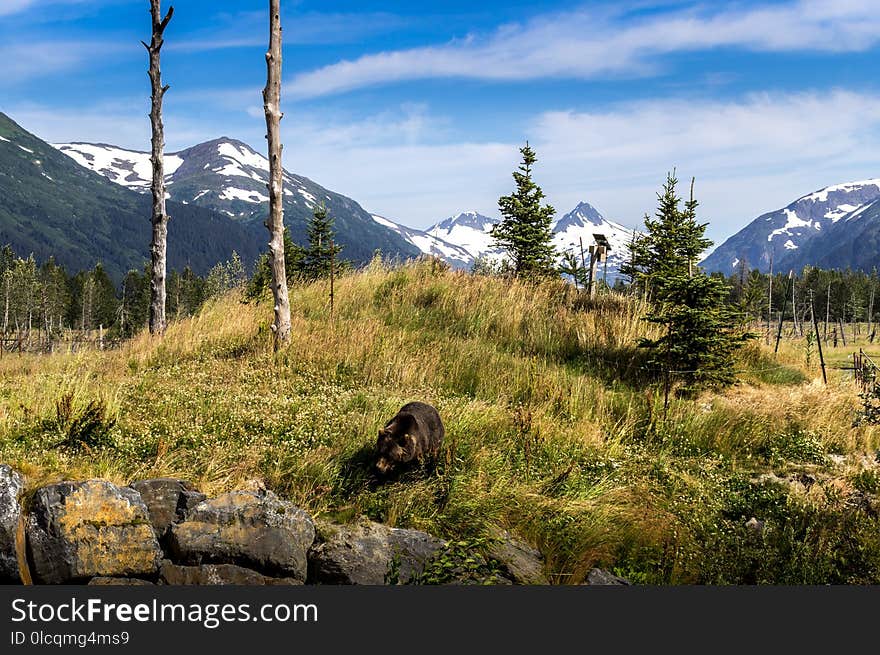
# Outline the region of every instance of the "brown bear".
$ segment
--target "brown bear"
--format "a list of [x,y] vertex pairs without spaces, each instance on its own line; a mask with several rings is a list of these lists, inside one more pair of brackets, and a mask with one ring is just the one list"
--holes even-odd
[[411,402],[404,405],[392,419],[378,432],[376,472],[384,476],[388,475],[400,464],[437,457],[445,434],[445,430],[438,412],[433,406],[420,402]]

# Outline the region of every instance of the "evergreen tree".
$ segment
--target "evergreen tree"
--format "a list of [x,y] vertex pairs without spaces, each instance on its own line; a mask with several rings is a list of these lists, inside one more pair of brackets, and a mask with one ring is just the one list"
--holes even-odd
[[645,287],[652,298],[662,297],[662,286],[678,275],[693,275],[699,257],[713,242],[703,236],[707,225],[696,222],[697,201],[693,197],[693,189],[690,198],[682,210],[681,200],[676,191],[678,181],[671,172],[658,196],[658,208],[654,217],[645,216],[646,236],[633,241],[631,259],[632,275]]
[[740,302],[740,309],[747,318],[747,320],[757,321],[762,319],[763,313],[766,306],[766,286],[764,282],[764,278],[757,269],[752,269],[749,273],[742,291]]
[[40,270],[40,282],[42,289],[42,311],[43,328],[49,333],[61,331],[62,320],[65,315],[70,299],[69,281],[66,271],[55,262],[54,258],[50,257],[43,265]]
[[522,278],[536,278],[555,274],[555,263],[556,253],[552,243],[551,222],[556,209],[549,205],[541,205],[544,194],[540,187],[532,181],[532,168],[537,160],[534,150],[527,143],[520,151],[523,158],[518,170],[512,174],[516,183],[516,190],[512,195],[500,197],[498,202],[500,211],[503,217],[501,222],[492,229],[491,234],[498,245],[506,250],[512,261],[515,274]]
[[[296,279],[304,273],[305,250],[293,241],[288,228],[284,228],[283,236],[285,267],[288,285],[292,284]],[[258,260],[254,268],[254,272],[246,287],[245,295],[249,298],[258,298],[270,287],[272,276],[270,254],[264,253]]]
[[574,282],[576,286],[582,289],[587,289],[589,282],[589,270],[583,267],[579,255],[569,251],[563,253],[559,268],[561,274],[570,276]]
[[654,340],[643,339],[641,345],[653,351],[652,364],[665,372],[666,379],[680,382],[679,394],[690,395],[702,389],[729,385],[735,381],[733,360],[736,349],[750,336],[734,332],[736,314],[728,304],[729,288],[723,279],[706,275],[696,265],[697,257],[712,244],[704,235],[706,225],[696,221],[697,202],[692,196],[681,208],[681,200],[676,194],[677,179],[670,173],[658,198],[658,209],[654,219],[646,219],[647,234],[639,242],[635,254],[641,277],[649,287],[653,302],[651,312],[644,318],[664,327],[664,335]]
[[[619,272],[620,278],[617,280],[626,279],[626,286],[633,290],[638,289],[638,282],[640,278],[640,271],[638,267],[639,254],[641,251],[639,241],[641,236],[638,232],[633,231],[631,240],[627,245],[628,254],[626,260],[622,262],[619,268]],[[649,217],[645,215],[645,221]]]
[[305,276],[310,279],[317,279],[329,277],[331,264],[338,266],[338,256],[343,248],[334,242],[333,219],[329,216],[325,206],[322,202],[321,205],[315,207],[313,215],[309,223],[307,231],[309,244],[304,253],[304,260],[303,264]]
[[[122,297],[118,311],[120,332],[124,336],[131,336],[147,326],[149,319],[150,295],[150,265],[146,264],[143,271],[131,270],[126,274],[121,285]],[[171,315],[172,299],[176,300],[175,288],[170,283],[174,278],[176,272],[172,271],[168,286],[169,298],[169,315]]]
[[93,327],[101,326],[105,329],[114,324],[117,316],[118,302],[116,295],[116,288],[114,284],[101,263],[98,263],[91,272],[91,277],[93,282],[95,294],[94,299],[94,306]]

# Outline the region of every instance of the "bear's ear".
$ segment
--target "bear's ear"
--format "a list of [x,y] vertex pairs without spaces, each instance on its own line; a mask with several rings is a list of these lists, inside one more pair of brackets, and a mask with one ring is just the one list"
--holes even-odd
[[415,450],[416,444],[416,437],[408,433],[404,435],[404,444],[411,450]]

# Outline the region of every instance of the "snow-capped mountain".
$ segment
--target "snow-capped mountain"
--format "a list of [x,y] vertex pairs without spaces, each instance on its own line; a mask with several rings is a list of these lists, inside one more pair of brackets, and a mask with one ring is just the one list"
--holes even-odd
[[[760,216],[723,243],[702,262],[703,268],[710,272],[717,271],[730,274],[744,261],[749,267],[767,272],[772,254],[775,270],[786,268],[800,268],[805,265],[818,265],[816,258],[819,251],[839,247],[847,238],[846,230],[837,230],[836,226],[863,211],[872,203],[880,198],[880,178],[833,185],[799,198],[786,207]],[[847,262],[839,262],[836,266],[846,266]]]
[[585,260],[589,261],[589,246],[595,244],[594,234],[603,234],[610,244],[607,260],[607,266],[601,264],[600,275],[604,275],[607,269],[608,281],[610,285],[616,277],[620,266],[628,256],[628,245],[634,236],[634,231],[618,223],[605,218],[602,214],[587,202],[581,202],[574,209],[557,220],[553,227],[555,247],[558,253],[571,252],[580,258],[582,246],[585,254]]
[[[264,220],[268,212],[267,187],[269,166],[268,159],[243,142],[224,137],[165,155],[165,168],[167,189],[170,199],[181,203],[202,206],[245,223]],[[334,221],[339,243],[343,246],[343,257],[359,262],[369,261],[377,249],[390,256],[412,257],[419,255],[419,250],[396,231],[379,223],[354,200],[326,189],[306,177],[285,171],[283,176],[285,223],[295,241],[305,243],[306,227],[317,205],[323,203]],[[149,153],[128,150],[105,144],[67,143],[54,145],[57,149],[81,165],[94,171],[122,186],[144,193],[149,191],[152,174]]]
[[[149,196],[117,184],[81,166],[0,112],[0,243],[8,244],[22,257],[32,252],[39,263],[52,257],[71,273],[91,268],[100,262],[113,280],[118,282],[130,269],[141,270],[150,257],[150,200]],[[226,216],[195,205],[182,205],[171,200],[167,208],[175,221],[168,244],[168,267],[179,272],[188,266],[201,276],[217,263],[227,260],[235,250],[249,268],[267,239],[265,228],[232,220]]]
[[[574,253],[580,261],[582,244],[587,261],[589,261],[589,246],[595,243],[594,234],[603,234],[611,245],[607,266],[608,283],[613,283],[620,265],[627,257],[627,244],[632,240],[633,230],[607,219],[589,203],[582,202],[570,212],[561,217],[553,224],[554,244],[560,257],[567,251]],[[496,246],[489,231],[501,221],[470,210],[446,219],[427,229],[427,234],[464,249],[475,259],[481,257],[496,261],[504,258],[504,252]],[[604,268],[600,268],[600,274],[604,274]]]
[[461,247],[447,242],[432,235],[427,232],[399,224],[384,217],[373,214],[373,219],[378,223],[395,232],[422,252],[442,259],[448,263],[454,268],[469,270],[474,262],[474,258],[468,251]]
[[445,219],[435,224],[426,230],[427,234],[459,247],[468,252],[473,260],[480,257],[493,259],[503,257],[503,253],[495,244],[490,232],[493,227],[501,221],[496,218],[491,218],[474,211],[466,211]]

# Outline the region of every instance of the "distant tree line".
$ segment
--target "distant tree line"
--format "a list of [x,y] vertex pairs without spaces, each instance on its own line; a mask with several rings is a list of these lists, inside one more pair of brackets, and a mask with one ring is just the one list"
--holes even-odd
[[[0,249],[0,300],[2,307],[0,326],[4,334],[29,335],[37,331],[50,337],[59,336],[66,330],[90,331],[103,328],[109,336],[128,337],[147,326],[149,319],[150,291],[150,268],[148,263],[141,271],[131,269],[117,286],[99,262],[93,269],[70,274],[52,258],[39,265],[32,254],[22,258],[7,245]],[[242,262],[234,252],[229,261],[215,265],[206,276],[198,276],[188,266],[181,271],[172,270],[167,280],[167,306],[169,316],[176,318],[191,316],[207,300],[245,282],[246,276]]]
[[[28,338],[38,332],[44,337],[56,338],[69,329],[84,332],[102,329],[108,337],[129,337],[148,326],[150,314],[150,290],[151,264],[147,262],[142,270],[129,270],[117,285],[99,262],[93,269],[71,274],[51,257],[40,265],[33,255],[21,257],[8,244],[0,249],[0,328],[4,334],[14,334]],[[166,314],[169,319],[180,319],[193,315],[208,300],[234,288],[246,287],[248,297],[255,298],[267,292],[271,278],[268,253],[258,260],[250,277],[240,257],[233,251],[229,260],[217,264],[204,276],[197,275],[190,267],[169,272],[166,281]],[[289,232],[285,230],[284,243],[288,279],[292,282],[304,280],[309,281],[329,277],[331,266],[336,275],[351,269],[351,263],[338,259],[342,248],[334,242],[333,220],[323,206],[317,206],[309,226],[307,246],[292,242]]]
[[880,288],[880,277],[876,268],[869,273],[851,270],[828,270],[811,267],[806,267],[799,271],[773,272],[771,293],[771,275],[750,268],[744,260],[738,264],[736,272],[727,278],[730,290],[728,302],[740,308],[747,321],[754,322],[767,322],[768,313],[772,308],[772,321],[779,321],[779,312],[784,310],[784,321],[793,321],[797,326],[810,321],[810,306],[811,296],[817,322],[842,323],[875,323],[880,312],[880,300],[876,297]]

